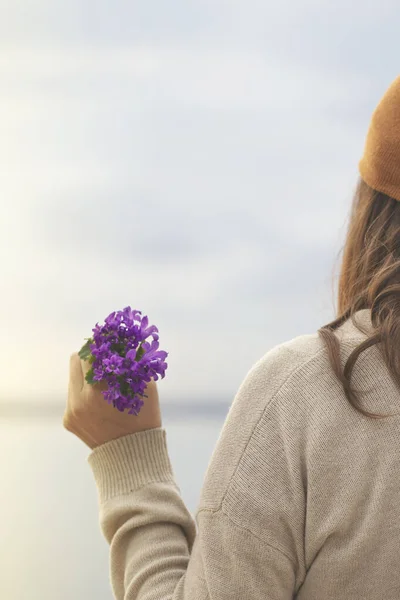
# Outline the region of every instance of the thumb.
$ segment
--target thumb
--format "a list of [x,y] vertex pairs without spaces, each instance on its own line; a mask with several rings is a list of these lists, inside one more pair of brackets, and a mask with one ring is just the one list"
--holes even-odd
[[84,377],[81,360],[78,353],[73,353],[70,358],[70,383],[74,389],[80,392],[84,385]]

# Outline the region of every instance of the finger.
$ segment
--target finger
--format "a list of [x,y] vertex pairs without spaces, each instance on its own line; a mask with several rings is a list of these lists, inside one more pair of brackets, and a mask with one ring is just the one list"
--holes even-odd
[[70,384],[75,390],[81,391],[83,387],[84,381],[84,373],[83,375],[81,360],[78,353],[73,353],[70,358]]

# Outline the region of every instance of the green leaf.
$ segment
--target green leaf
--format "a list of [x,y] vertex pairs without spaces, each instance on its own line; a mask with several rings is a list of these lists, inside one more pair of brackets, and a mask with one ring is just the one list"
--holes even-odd
[[120,384],[121,393],[125,396],[127,396],[129,393],[130,389],[128,384],[124,381]]
[[145,352],[142,346],[142,343],[141,343],[138,350],[137,351],[135,359],[137,362],[141,359]]
[[90,347],[93,342],[93,338],[84,338],[87,339],[87,340],[78,353],[79,357],[83,360],[87,360],[91,354],[91,352]]
[[97,383],[97,381],[93,379],[94,375],[94,372],[92,367],[86,374],[85,378],[88,383],[88,384],[93,385],[96,383]]
[[115,352],[121,356],[125,356],[126,354],[126,349],[124,344],[122,343],[118,344],[113,344],[112,348],[111,349]]

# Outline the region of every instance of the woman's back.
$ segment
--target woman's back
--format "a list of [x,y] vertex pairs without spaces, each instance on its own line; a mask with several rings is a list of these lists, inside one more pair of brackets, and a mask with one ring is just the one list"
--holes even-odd
[[[302,390],[300,397],[307,398],[313,415],[305,418],[309,421],[308,438],[307,496],[305,528],[305,566],[307,574],[297,597],[301,600],[336,598],[383,598],[387,600],[400,597],[400,480],[400,393],[389,372],[376,345],[360,355],[353,372],[352,384],[360,396],[362,408],[372,412],[393,414],[389,418],[377,420],[362,416],[350,406],[341,388],[327,366],[316,373],[316,405],[313,411],[312,394],[307,395],[307,389]],[[343,353],[343,362],[365,337],[349,320],[339,331]],[[358,321],[371,329],[370,312],[365,310],[358,313]],[[320,361],[326,362],[324,353]]]
[[[225,534],[224,518],[234,523],[243,538],[239,544],[254,554],[253,572],[264,569],[265,597],[260,588],[251,598],[290,599],[294,589],[298,600],[376,599],[397,600],[400,596],[400,435],[400,415],[378,420],[369,418],[357,412],[347,400],[341,385],[330,367],[326,347],[317,334],[297,338],[267,353],[249,372],[235,398],[208,469],[197,516],[208,521],[201,529],[213,537],[203,541],[203,548],[217,548]],[[361,354],[354,369],[352,383],[361,396],[363,409],[384,414],[400,412],[400,394],[376,346]],[[340,340],[343,361],[366,337],[348,320],[336,333]],[[222,551],[206,555],[205,570],[208,583],[213,581],[213,574],[223,570],[226,556]],[[232,588],[225,590],[227,598],[240,598],[239,577],[247,578],[246,572],[238,577],[232,576]],[[364,309],[356,314],[357,322],[372,331],[370,312]],[[210,513],[215,515],[213,527],[209,523]],[[214,598],[213,589],[209,588],[210,598]],[[222,518],[218,528],[218,513]]]

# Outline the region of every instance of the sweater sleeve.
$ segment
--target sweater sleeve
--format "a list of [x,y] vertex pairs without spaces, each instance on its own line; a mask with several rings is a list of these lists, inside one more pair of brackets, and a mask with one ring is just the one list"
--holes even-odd
[[296,378],[288,389],[288,384],[299,371],[299,359],[285,347],[269,353],[254,365],[239,388],[219,437],[207,470],[195,519],[191,515],[184,503],[174,476],[168,453],[165,428],[157,428],[119,438],[95,449],[88,458],[98,488],[101,528],[110,546],[110,570],[112,587],[116,600],[291,600],[301,586],[305,576],[304,557],[304,536],[306,505],[306,489],[300,428],[302,406],[296,399],[299,382]]
[[117,600],[240,600],[246,598],[253,600],[288,600],[292,598],[294,586],[294,567],[289,557],[248,530],[239,526],[221,510],[199,509],[195,522],[184,503],[173,475],[166,444],[166,433],[164,429],[153,429],[115,440],[94,450],[89,458],[99,492],[101,529],[110,545],[110,572],[112,589]]

